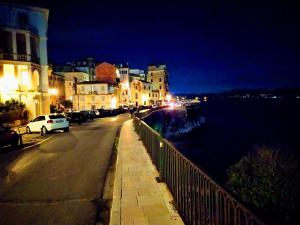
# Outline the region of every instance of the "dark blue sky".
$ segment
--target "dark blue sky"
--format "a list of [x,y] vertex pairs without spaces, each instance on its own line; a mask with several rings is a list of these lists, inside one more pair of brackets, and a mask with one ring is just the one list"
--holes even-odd
[[299,61],[299,9],[291,1],[271,1],[265,0],[215,1],[211,0],[203,1],[192,0],[176,1],[165,1],[161,0],[143,1],[98,1],[86,0],[79,3],[53,0],[51,1],[21,0],[21,2],[50,8],[48,43],[49,62],[62,63],[86,57],[94,57],[97,61],[120,62],[129,62],[130,67],[140,67],[144,68],[150,63],[166,63],[170,72],[171,92],[216,92],[234,88],[271,88],[300,86]]

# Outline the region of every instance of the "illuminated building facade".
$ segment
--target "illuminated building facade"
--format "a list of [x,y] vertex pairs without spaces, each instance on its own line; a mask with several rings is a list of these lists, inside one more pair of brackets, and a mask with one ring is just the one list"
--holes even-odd
[[48,71],[49,90],[50,100],[50,104],[55,106],[59,106],[61,102],[65,99],[65,78],[63,75],[54,73],[52,70],[52,68],[49,68]]
[[85,82],[81,82],[77,83],[76,88],[76,93],[73,97],[73,109],[76,110],[81,110],[102,109],[115,109],[119,107],[118,92],[118,87],[115,86],[110,84],[99,81],[87,81]]
[[146,81],[140,80],[133,80],[130,84],[131,94],[130,103],[135,106],[139,106],[143,105],[144,106],[148,106],[153,104],[153,100],[152,96],[153,88],[152,84]]
[[98,81],[108,83],[112,85],[116,83],[117,82],[117,78],[119,78],[119,72],[116,66],[113,65],[109,63],[105,62],[98,64],[95,69],[96,77],[95,75],[95,80]]
[[29,117],[32,118],[41,114],[48,114],[50,110],[49,103],[48,67],[47,50],[47,37],[48,19],[49,11],[45,9],[20,5],[9,3],[0,3],[0,103],[13,98],[24,103],[29,111]]
[[119,90],[119,102],[121,106],[127,106],[129,105],[130,97],[130,93],[129,76],[129,68],[128,66],[120,65],[119,67],[118,65],[118,70],[117,74],[119,74],[119,84],[118,82]]
[[58,74],[63,74],[65,81],[65,99],[68,100],[72,101],[74,96],[76,92],[76,83],[82,82],[85,81],[89,81],[89,74],[88,74],[84,72],[75,71],[71,72],[66,72],[60,73]]
[[154,90],[158,91],[158,98],[159,104],[163,104],[167,99],[166,98],[169,92],[168,75],[169,77],[168,72],[166,66],[167,65],[157,65],[159,66],[154,65],[150,65],[149,67],[148,65],[147,81],[151,83],[153,86]]

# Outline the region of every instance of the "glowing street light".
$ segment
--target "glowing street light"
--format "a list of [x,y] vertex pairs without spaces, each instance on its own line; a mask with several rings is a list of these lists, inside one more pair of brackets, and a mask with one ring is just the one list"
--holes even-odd
[[169,94],[168,95],[167,93],[166,98],[169,103],[172,99],[172,96]]
[[58,90],[54,88],[50,88],[49,90],[49,94],[52,95],[58,95]]

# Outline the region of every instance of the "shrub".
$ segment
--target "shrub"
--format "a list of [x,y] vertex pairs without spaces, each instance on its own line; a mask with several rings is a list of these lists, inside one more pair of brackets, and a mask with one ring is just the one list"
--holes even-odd
[[252,152],[247,155],[229,169],[228,172],[229,179],[227,185],[241,200],[255,207],[263,215],[270,224],[283,225],[296,225],[300,224],[297,218],[297,212],[299,205],[300,195],[299,162],[299,158],[284,153],[278,149],[274,149],[264,146],[258,147]]

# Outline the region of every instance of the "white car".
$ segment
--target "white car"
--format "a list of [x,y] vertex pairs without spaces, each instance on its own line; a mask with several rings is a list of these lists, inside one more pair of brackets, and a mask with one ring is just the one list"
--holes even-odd
[[55,130],[63,130],[64,132],[68,132],[69,130],[69,122],[65,116],[58,114],[51,114],[49,115],[41,115],[32,120],[31,122],[27,124],[26,128],[26,132],[28,133],[35,132],[41,132],[46,133]]
[[97,116],[101,115],[99,114],[101,113],[97,110],[91,110],[91,112],[92,112]]

